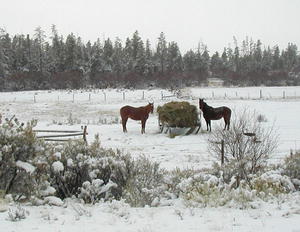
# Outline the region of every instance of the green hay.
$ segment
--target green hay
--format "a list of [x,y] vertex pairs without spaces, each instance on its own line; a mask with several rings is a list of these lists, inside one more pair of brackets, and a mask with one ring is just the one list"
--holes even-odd
[[188,102],[182,101],[184,102],[177,102],[174,101],[167,103],[162,106],[157,106],[157,111],[159,115],[159,119],[162,124],[166,125],[166,124],[170,126],[171,127],[178,127],[182,128],[187,127],[194,127],[197,125],[198,121],[198,114],[196,106],[192,105],[191,106]]

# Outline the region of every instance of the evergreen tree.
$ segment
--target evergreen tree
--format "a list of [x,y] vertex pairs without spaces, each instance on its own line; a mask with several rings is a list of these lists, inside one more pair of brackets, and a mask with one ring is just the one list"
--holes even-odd
[[145,69],[144,73],[147,75],[149,75],[153,73],[154,71],[154,65],[155,67],[153,60],[153,53],[151,49],[151,45],[149,39],[146,40],[145,57]]
[[45,31],[44,32],[40,26],[35,29],[35,35],[34,33],[35,39],[35,46],[37,53],[37,57],[36,57],[38,61],[38,70],[41,72],[45,71],[44,70],[44,48],[46,36]]
[[126,63],[126,70],[128,71],[132,71],[133,69],[133,65],[134,67],[133,63],[134,63],[132,56],[133,57],[132,41],[128,38],[127,37],[125,44],[124,52],[124,56]]
[[124,55],[123,51],[123,47],[120,39],[117,37],[114,43],[113,53],[112,57],[113,63],[113,68],[114,72],[118,73],[119,74],[125,71]]
[[262,59],[262,71],[265,73],[269,72],[271,70],[272,66],[272,52],[269,46],[267,49],[264,49]]
[[224,71],[223,66],[223,62],[221,57],[220,57],[218,52],[214,52],[216,53],[212,55],[210,65],[210,69],[212,73],[213,76],[221,77],[222,75],[223,69]]
[[297,55],[298,51],[297,50],[297,46],[295,44],[289,43],[287,48],[286,49],[283,53],[284,67],[287,72],[291,72],[296,65],[297,63]]
[[173,42],[169,43],[167,51],[167,61],[166,59],[167,69],[169,71],[175,71],[179,72],[183,71],[183,63],[181,54],[178,46],[176,42]]
[[167,55],[167,44],[165,36],[163,32],[161,32],[159,38],[158,37],[158,42],[156,50],[156,54],[159,66],[160,67],[159,70],[163,73],[165,70]]
[[274,50],[273,54],[272,69],[275,71],[281,70],[283,67],[283,65],[281,61],[280,55],[280,51],[278,46],[276,46],[272,49]]
[[[91,77],[94,78],[98,75],[96,74],[103,72],[104,62],[102,58],[103,50],[102,46],[99,39],[94,43],[92,47],[91,62]],[[93,84],[95,84],[94,82]]]
[[202,68],[204,73],[208,76],[209,69],[210,63],[210,57],[207,49],[205,46],[205,49],[202,55],[203,64],[203,68]]
[[69,70],[74,70],[77,68],[76,64],[77,54],[77,50],[76,39],[73,33],[72,33],[67,36],[65,44],[65,57],[64,64],[65,70],[71,71]]
[[63,71],[64,70],[63,65],[64,67],[64,56],[63,58],[64,50],[63,43],[59,37],[55,24],[51,26],[52,36],[50,37],[52,40],[52,45],[50,48],[50,53],[49,55],[51,60],[51,64],[49,66],[49,70],[50,72],[54,72]]
[[192,50],[190,50],[186,52],[183,58],[184,68],[185,71],[191,71],[196,70],[196,56],[194,51]]
[[113,53],[114,53],[113,49],[113,45],[110,39],[109,38],[104,41],[103,52],[102,59],[103,57],[104,67],[104,71],[112,72],[113,62]]

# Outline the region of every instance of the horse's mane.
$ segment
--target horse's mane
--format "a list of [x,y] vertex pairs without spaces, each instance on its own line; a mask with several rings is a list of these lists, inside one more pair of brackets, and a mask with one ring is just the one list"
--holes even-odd
[[203,108],[206,109],[211,110],[214,108],[210,106],[205,102],[203,101]]

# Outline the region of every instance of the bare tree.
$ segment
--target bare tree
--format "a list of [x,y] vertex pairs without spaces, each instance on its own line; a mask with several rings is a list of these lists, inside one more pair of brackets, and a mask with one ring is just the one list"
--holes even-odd
[[[229,181],[233,176],[237,178],[237,183],[241,179],[249,180],[250,175],[258,173],[259,171],[263,171],[271,154],[278,147],[278,136],[275,130],[274,124],[270,126],[265,125],[257,119],[257,114],[246,109],[244,109],[242,113],[236,114],[231,124],[231,129],[228,131],[220,127],[216,128],[210,135],[208,139],[209,146],[208,147],[209,151],[212,155],[217,156],[221,161],[221,157],[223,154],[225,162],[223,165],[223,170],[226,176],[225,180]],[[224,148],[220,145],[223,140]]]

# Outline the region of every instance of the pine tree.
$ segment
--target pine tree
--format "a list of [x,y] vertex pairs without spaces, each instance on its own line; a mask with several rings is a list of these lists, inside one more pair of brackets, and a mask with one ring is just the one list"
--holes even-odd
[[[99,39],[93,44],[92,48],[91,61],[91,77],[94,78],[98,75],[96,74],[103,72],[104,64],[104,62],[102,58],[103,50],[102,46]],[[95,84],[94,82],[93,84]]]
[[181,54],[178,46],[176,42],[170,42],[168,46],[167,57],[166,64],[167,62],[167,67],[168,71],[175,71],[179,72],[183,71],[183,63]]
[[291,43],[289,43],[286,49],[283,53],[284,67],[287,72],[291,72],[296,65],[297,63],[297,55],[298,51],[297,50],[297,46],[295,44]]
[[188,50],[190,51],[187,51],[183,57],[184,69],[186,71],[192,71],[196,69],[196,56],[193,50]]
[[160,69],[161,72],[163,73],[165,70],[167,55],[167,44],[165,36],[163,32],[161,32],[159,38],[158,37],[158,42],[156,50],[156,54],[158,62]]
[[210,65],[210,69],[211,71],[213,76],[221,77],[223,69],[223,62],[221,58],[220,57],[218,52],[216,52],[212,55]]
[[149,39],[146,40],[145,57],[145,72],[144,70],[145,75],[149,75],[153,73],[154,71],[153,54],[152,50],[151,49],[151,45]]
[[65,44],[65,57],[64,66],[65,70],[71,71],[69,70],[75,70],[77,67],[76,68],[77,51],[76,39],[73,33],[72,33],[67,36]]
[[276,46],[272,49],[274,50],[273,55],[272,69],[275,71],[278,71],[283,69],[283,65],[281,61],[280,52],[279,48],[280,47]]
[[125,71],[124,55],[123,51],[123,47],[120,39],[117,37],[114,43],[113,53],[112,57],[113,63],[113,71],[119,74]]
[[45,71],[44,70],[44,48],[46,36],[45,31],[44,32],[40,26],[35,29],[35,35],[34,33],[35,39],[35,46],[37,49],[37,57],[36,57],[38,61],[38,70],[41,72]]
[[109,38],[104,41],[103,52],[102,59],[103,57],[104,65],[104,71],[108,71],[109,72],[114,71],[112,70],[113,64],[113,53],[114,53],[113,49],[113,45],[110,39]]

